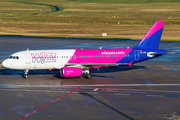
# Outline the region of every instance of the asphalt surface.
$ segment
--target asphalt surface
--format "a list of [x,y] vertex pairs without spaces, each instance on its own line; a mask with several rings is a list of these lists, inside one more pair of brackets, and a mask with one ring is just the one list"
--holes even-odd
[[[159,48],[168,50],[169,54],[167,54],[158,58],[136,64],[132,67],[126,66],[111,68],[105,68],[97,70],[91,70],[93,76],[91,80],[82,77],[68,78],[61,78],[58,71],[49,72],[45,70],[33,70],[29,72],[29,78],[25,80],[22,76],[25,71],[0,68],[0,120],[12,120],[19,119],[26,116],[23,120],[82,120],[107,120],[111,119],[116,120],[180,120],[180,71],[180,42],[162,42]],[[38,49],[57,49],[82,48],[98,48],[102,46],[102,48],[119,48],[133,47],[137,45],[140,41],[120,40],[107,40],[85,39],[48,38],[13,36],[0,36],[0,60],[3,60],[13,53],[18,51],[25,50],[28,48],[33,50]],[[81,88],[69,94],[68,93],[80,87]]]

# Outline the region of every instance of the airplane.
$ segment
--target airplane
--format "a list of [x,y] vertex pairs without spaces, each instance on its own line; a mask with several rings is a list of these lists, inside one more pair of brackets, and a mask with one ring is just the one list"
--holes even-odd
[[156,22],[153,26],[149,31],[139,43],[138,45],[132,48],[120,48],[102,49],[101,47],[98,49],[69,49],[47,50],[29,50],[17,52],[13,54],[7,59],[2,62],[2,65],[6,68],[12,69],[23,70],[25,71],[23,76],[24,78],[28,78],[28,71],[31,70],[36,70],[47,69],[48,71],[52,71],[56,70],[60,71],[60,75],[63,77],[73,77],[84,76],[88,79],[91,79],[92,77],[91,73],[88,71],[91,69],[96,69],[114,66],[122,66],[127,65],[131,66],[136,63],[161,56],[161,55],[165,55],[167,52],[166,50],[158,49],[159,47],[160,42],[165,22],[166,21],[156,21]]

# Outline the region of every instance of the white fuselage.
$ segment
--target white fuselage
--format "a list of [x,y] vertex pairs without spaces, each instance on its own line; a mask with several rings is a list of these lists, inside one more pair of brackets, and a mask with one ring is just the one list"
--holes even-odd
[[11,69],[17,69],[21,70],[30,69],[28,70],[37,69],[59,69],[65,66],[63,65],[66,64],[70,59],[73,55],[75,51],[75,49],[69,49],[67,50],[32,50],[17,52],[11,55],[10,58],[6,59],[3,63],[3,67],[4,66]]

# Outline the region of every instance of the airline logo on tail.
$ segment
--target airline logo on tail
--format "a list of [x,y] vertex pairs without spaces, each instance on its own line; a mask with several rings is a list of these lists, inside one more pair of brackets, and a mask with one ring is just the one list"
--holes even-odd
[[145,36],[141,41],[136,47],[141,48],[153,49],[157,49],[159,48],[159,44],[161,39],[161,37],[163,30],[165,22],[166,21],[157,21],[154,25]]

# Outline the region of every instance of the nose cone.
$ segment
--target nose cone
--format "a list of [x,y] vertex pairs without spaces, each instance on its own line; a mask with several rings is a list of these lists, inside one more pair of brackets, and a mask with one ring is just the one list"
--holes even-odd
[[5,59],[2,63],[2,65],[6,68],[8,68],[8,61],[6,60]]

